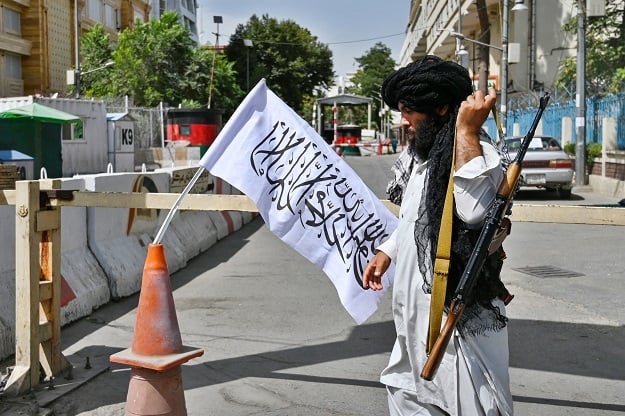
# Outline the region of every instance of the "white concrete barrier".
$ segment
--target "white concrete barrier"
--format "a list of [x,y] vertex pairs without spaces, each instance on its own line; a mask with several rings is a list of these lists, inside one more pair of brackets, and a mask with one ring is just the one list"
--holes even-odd
[[[242,212],[237,212],[241,217],[243,225],[248,223],[259,214],[254,212],[240,211]],[[239,190],[233,186],[231,186],[231,195],[243,195],[243,193]]]
[[[61,246],[62,250],[61,271],[62,278],[61,309],[61,326],[88,315],[95,309],[110,301],[110,291],[106,274],[88,247],[87,226],[87,207],[63,207],[61,211]],[[84,190],[84,180],[76,178],[62,179],[61,189]]]
[[217,231],[207,212],[179,211],[173,218],[165,235],[171,234],[177,237],[183,249],[185,256],[190,259],[205,251],[217,241]]
[[[159,215],[155,209],[113,208],[87,207],[89,246],[107,275],[111,296],[117,298],[128,296],[138,291],[141,285],[141,279],[147,251],[146,246],[157,229]],[[169,176],[164,173],[121,173],[119,174],[103,174],[82,176],[87,190],[99,192],[167,192],[169,188]],[[183,266],[177,261],[185,261],[174,254],[178,249],[174,244],[166,250],[169,254],[167,260],[171,273]]]
[[231,233],[232,228],[227,221],[222,212],[218,211],[207,211],[208,215],[215,227],[217,234],[217,239],[220,240],[224,238]]
[[[61,273],[62,277],[61,310],[61,326],[88,315],[95,309],[115,298],[129,296],[140,290],[147,245],[151,243],[166,214],[167,210],[121,208],[79,207],[63,207],[61,213],[61,236],[62,248]],[[207,250],[219,240],[238,230],[255,217],[256,213],[232,211],[178,211],[163,237],[169,270],[172,274],[186,265],[188,260]],[[61,188],[102,192],[180,192],[180,187],[185,185],[197,168],[170,168],[151,173],[113,173],[77,176],[63,179]],[[0,242],[0,300],[0,356],[0,360],[14,354],[15,342],[15,206],[0,206],[0,235],[10,237]],[[226,182],[207,173],[196,191],[220,194],[241,194],[238,190]]]
[[15,250],[15,206],[0,206],[0,235],[3,237],[0,244],[0,360],[5,358],[13,354],[15,349],[15,259],[16,255]]
[[[172,231],[171,223],[163,237],[161,242],[165,247],[165,252],[166,260],[169,272],[172,273],[186,266],[188,261],[191,257],[188,253],[186,247],[185,235]],[[158,224],[154,232],[150,232],[149,234],[144,234],[142,240],[146,248],[152,242],[166,215],[169,210],[160,210]],[[179,222],[178,215],[175,215],[171,222]]]

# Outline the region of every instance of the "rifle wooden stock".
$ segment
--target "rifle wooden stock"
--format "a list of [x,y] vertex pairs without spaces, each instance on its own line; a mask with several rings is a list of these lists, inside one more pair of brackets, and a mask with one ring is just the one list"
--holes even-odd
[[455,291],[445,323],[432,348],[421,373],[421,377],[427,380],[432,380],[442,360],[445,351],[455,328],[466,306],[466,301],[477,281],[488,254],[489,247],[504,218],[508,214],[508,210],[515,194],[522,169],[523,160],[536,129],[549,100],[549,94],[545,94],[540,100],[539,109],[527,134],[524,138],[514,161],[509,165],[496,194],[495,198],[486,215],[483,227]]
[[510,164],[502,181],[497,192],[497,194],[503,197],[508,198],[514,191],[516,189],[522,168],[520,164],[514,162]]
[[420,375],[424,379],[431,381],[440,365],[446,349],[458,320],[464,310],[465,306],[464,302],[456,305],[454,300],[450,308],[450,311],[441,332],[433,346]]

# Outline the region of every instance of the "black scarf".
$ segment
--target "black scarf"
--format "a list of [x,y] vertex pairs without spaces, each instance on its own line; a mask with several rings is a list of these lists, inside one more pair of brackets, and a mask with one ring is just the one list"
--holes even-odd
[[[466,69],[455,63],[443,61],[439,57],[427,56],[421,60],[414,62],[390,75],[383,83],[382,94],[385,102],[392,108],[397,108],[400,102],[409,109],[434,116],[435,111],[443,105],[449,105],[447,120],[438,131],[428,155],[428,166],[417,218],[414,227],[414,238],[419,260],[419,270],[424,277],[423,292],[431,293],[433,269],[446,191],[451,167],[456,118],[459,106],[472,92],[472,85]],[[505,327],[507,321],[497,308],[492,306],[491,301],[506,290],[498,277],[503,261],[503,252],[498,252],[488,258],[472,296],[468,301],[468,307],[458,327],[462,334],[478,334],[488,330],[498,330]],[[447,284],[446,305],[448,306],[481,230],[467,227],[459,218],[454,217],[452,232],[451,263]]]

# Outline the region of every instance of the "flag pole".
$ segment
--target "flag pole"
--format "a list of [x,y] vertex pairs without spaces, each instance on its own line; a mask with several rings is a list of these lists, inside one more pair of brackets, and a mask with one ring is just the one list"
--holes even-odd
[[200,166],[193,177],[186,186],[177,199],[165,218],[161,226],[154,239],[153,245],[160,244],[164,234],[174,216],[178,209],[183,198],[188,194],[191,189],[195,184],[199,178],[201,174],[205,171],[204,167]]

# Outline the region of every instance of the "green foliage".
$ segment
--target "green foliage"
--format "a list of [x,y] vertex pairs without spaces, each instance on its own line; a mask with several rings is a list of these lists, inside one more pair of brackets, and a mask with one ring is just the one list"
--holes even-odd
[[[359,66],[359,68],[352,79],[354,86],[347,90],[348,92],[356,95],[375,98],[372,104],[373,109],[372,113],[380,130],[382,126],[380,112],[382,111],[380,96],[381,85],[386,77],[393,72],[397,64],[391,57],[392,52],[390,48],[382,43],[378,42],[362,56],[355,59]],[[357,124],[363,125],[367,119],[366,108],[361,107],[353,109],[353,116],[358,118]]]
[[[250,90],[260,79],[265,78],[268,86],[288,105],[301,115],[306,97],[312,95],[316,88],[326,88],[331,84],[334,74],[332,68],[332,53],[327,45],[320,43],[309,30],[301,27],[292,20],[279,21],[266,15],[259,17],[254,14],[245,25],[238,25],[226,49],[226,56],[234,65],[237,82],[242,90],[247,91],[248,60],[249,58],[249,82]],[[250,39],[253,43],[252,47],[245,46],[243,39]]]
[[594,159],[602,156],[602,146],[600,143],[596,143],[592,142],[594,143],[589,143],[586,145],[586,149],[587,159],[590,161],[594,160]]
[[199,109],[204,107],[203,104],[197,101],[188,99],[183,99],[181,103],[180,104],[180,108],[187,109]]
[[[233,68],[235,63],[228,61],[226,56],[219,54],[214,54],[213,50],[203,49],[195,49],[183,77],[185,81],[184,90],[184,96],[188,99],[196,100],[207,105],[210,89],[210,108],[212,108],[224,110],[224,117],[229,117],[236,108],[242,99],[244,94],[237,84],[236,79],[236,74]],[[211,84],[211,71],[213,72]]]
[[379,41],[361,57],[356,58],[359,68],[351,81],[355,84],[354,92],[363,96],[369,96],[373,93],[380,91],[380,87],[385,78],[395,70],[396,63],[391,56],[392,52],[390,48]]
[[[110,82],[111,74],[110,68],[100,70],[97,68],[103,68],[106,63],[112,61],[112,54],[113,50],[108,33],[104,30],[103,26],[98,24],[81,37],[81,53],[83,57],[80,70],[87,73],[81,76],[80,80],[81,86],[81,92],[87,92],[87,96],[100,96],[105,95],[107,87]],[[74,94],[75,90],[70,92]]]
[[193,43],[185,27],[180,24],[176,13],[168,12],[163,14],[159,20],[152,20],[146,23],[137,23],[134,28],[124,30],[119,37],[117,47],[113,53],[115,63],[115,72],[119,75],[113,79],[111,87],[116,91],[117,95],[129,95],[133,97],[135,104],[142,106],[156,106],[161,100],[176,105],[184,99],[184,81],[182,77],[193,54]]
[[[606,0],[606,12],[605,16],[589,18],[586,30],[585,42],[586,56],[586,86],[588,94],[592,96],[600,96],[622,92],[625,79],[625,32],[623,4],[622,0]],[[561,64],[558,78],[554,84],[558,87],[573,90],[576,84],[577,68],[577,56],[572,56],[565,59]],[[575,16],[562,28],[566,31],[575,34],[577,30],[577,16]]]
[[[589,170],[594,162],[594,159],[602,156],[602,144],[593,142],[586,144],[586,165]],[[575,157],[576,153],[576,143],[568,143],[564,145],[563,150],[569,155]]]
[[193,102],[207,105],[212,71],[211,108],[222,109],[226,116],[232,113],[242,98],[243,93],[237,85],[233,65],[224,55],[214,55],[212,51],[197,48],[192,41],[186,28],[178,22],[179,15],[174,12],[167,12],[162,15],[160,20],[152,20],[146,23],[136,22],[134,28],[124,30],[120,35],[116,47],[112,46],[108,36],[101,26],[96,26],[82,37],[83,72],[101,66],[111,59],[115,64],[108,69],[84,75],[81,91],[88,97],[120,96],[129,95],[136,105],[152,107],[162,101],[172,106],[177,106],[184,102],[188,104]]
[[571,156],[575,156],[576,150],[576,144],[571,142],[564,144],[563,150],[567,153],[567,154]]

